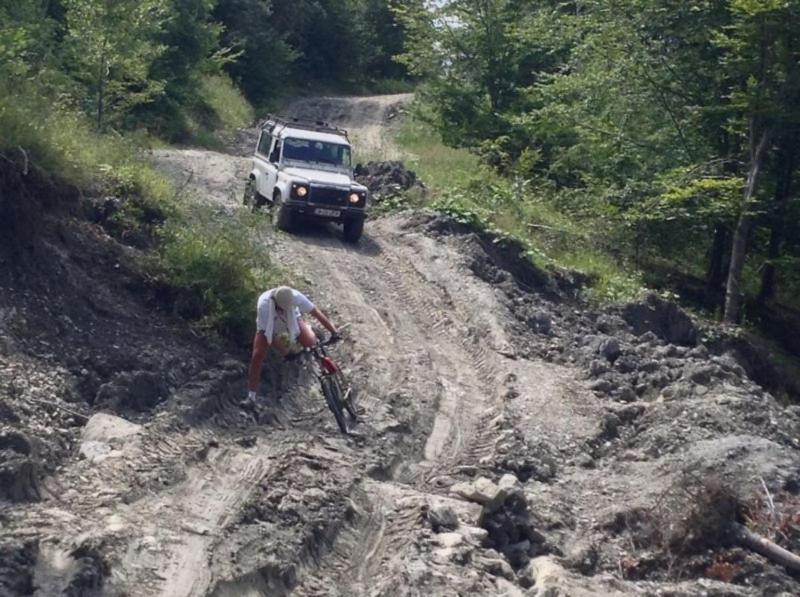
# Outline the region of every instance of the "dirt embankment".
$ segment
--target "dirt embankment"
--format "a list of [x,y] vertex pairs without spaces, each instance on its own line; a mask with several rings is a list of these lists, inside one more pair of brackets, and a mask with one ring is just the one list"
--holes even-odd
[[[466,228],[434,213],[399,214],[369,222],[360,246],[352,248],[327,227],[310,226],[292,236],[277,234],[266,239],[274,256],[304,280],[313,299],[339,323],[349,322],[349,340],[333,353],[357,385],[366,416],[351,438],[339,435],[313,381],[300,365],[273,365],[264,375],[265,396],[254,409],[241,410],[234,400],[242,393],[245,355],[227,358],[154,313],[110,273],[122,258],[84,264],[72,246],[55,243],[43,261],[60,264],[74,278],[68,300],[52,299],[32,314],[38,336],[18,326],[4,336],[3,357],[29,384],[11,403],[16,427],[41,415],[38,404],[51,400],[54,422],[42,421],[42,445],[54,445],[46,430],[66,428],[64,406],[78,413],[53,466],[26,503],[2,506],[0,586],[14,594],[37,585],[41,594],[212,595],[602,595],[621,594],[728,595],[795,594],[799,584],[786,570],[738,546],[725,530],[746,520],[785,545],[798,547],[793,523],[782,514],[800,489],[797,408],[782,406],[748,377],[745,360],[669,303],[653,297],[640,304],[599,312],[574,299],[572,280],[537,270],[520,257],[519,247]],[[173,152],[156,156],[168,169],[193,172],[191,196],[237,210],[243,157],[217,154],[199,164],[197,152]],[[305,114],[353,127],[381,131],[398,99],[334,99],[304,100]],[[29,309],[35,295],[58,296],[56,285],[38,291],[27,295],[4,283],[4,304]],[[36,348],[64,313],[76,324],[51,350]],[[88,379],[96,381],[73,405],[65,405],[62,397]],[[746,510],[722,489],[734,487],[744,500],[769,495]],[[86,354],[60,377],[55,374],[78,345]],[[45,378],[64,381],[39,396]]]

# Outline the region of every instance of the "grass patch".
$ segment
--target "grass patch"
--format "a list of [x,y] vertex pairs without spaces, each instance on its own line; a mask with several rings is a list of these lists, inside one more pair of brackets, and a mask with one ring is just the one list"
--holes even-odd
[[462,149],[456,149],[445,146],[436,132],[427,124],[410,117],[397,132],[395,141],[404,153],[403,159],[409,169],[414,170],[422,181],[427,185],[434,198],[449,189],[466,185],[477,176],[495,178],[494,173],[480,163],[478,157]]
[[176,107],[177,113],[167,118],[159,119],[158,134],[171,141],[218,150],[222,148],[233,139],[237,129],[245,127],[254,121],[255,115],[254,109],[226,75],[204,75],[198,82],[196,99],[191,105]]
[[145,136],[133,134],[125,137],[117,134],[95,134],[86,118],[74,111],[59,106],[34,86],[21,84],[12,89],[0,83],[0,150],[23,150],[28,160],[34,165],[80,188],[94,188],[98,193],[131,194],[165,203],[171,195],[171,187],[138,155],[138,149]]
[[616,302],[638,298],[644,289],[641,273],[635,268],[626,268],[604,248],[604,238],[592,223],[585,223],[558,210],[558,194],[546,187],[540,187],[531,182],[504,178],[480,163],[479,158],[465,150],[446,147],[432,128],[419,120],[410,117],[398,131],[396,141],[403,151],[405,164],[415,171],[430,191],[426,202],[415,198],[403,198],[381,207],[383,209],[417,207],[424,204],[449,214],[458,221],[476,226],[498,236],[512,238],[526,248],[526,255],[539,267],[547,269],[561,268],[582,273],[590,282],[585,295],[594,302]]

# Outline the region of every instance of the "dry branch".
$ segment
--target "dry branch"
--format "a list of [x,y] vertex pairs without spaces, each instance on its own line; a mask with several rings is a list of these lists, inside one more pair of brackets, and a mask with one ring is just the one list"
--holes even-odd
[[84,420],[85,421],[89,420],[88,416],[77,412],[60,405],[54,402],[49,402],[33,398],[27,398],[28,401],[48,407],[52,407],[60,410],[73,416]]

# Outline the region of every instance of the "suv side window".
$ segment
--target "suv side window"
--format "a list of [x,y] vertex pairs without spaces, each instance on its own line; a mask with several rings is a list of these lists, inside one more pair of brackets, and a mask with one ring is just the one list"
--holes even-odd
[[266,131],[262,131],[260,139],[258,145],[258,152],[266,156],[269,154],[269,150],[272,140],[272,136],[268,133]]

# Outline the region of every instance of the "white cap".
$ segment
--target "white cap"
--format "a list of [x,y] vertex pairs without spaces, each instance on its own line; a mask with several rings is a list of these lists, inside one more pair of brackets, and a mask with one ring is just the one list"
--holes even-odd
[[294,305],[294,294],[292,289],[287,286],[281,286],[273,290],[272,297],[278,307],[279,307],[285,311],[291,310]]

